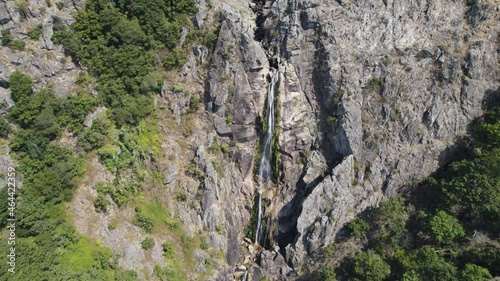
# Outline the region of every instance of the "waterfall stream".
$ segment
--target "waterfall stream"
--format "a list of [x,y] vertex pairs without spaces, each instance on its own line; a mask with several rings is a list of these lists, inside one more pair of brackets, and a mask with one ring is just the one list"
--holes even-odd
[[262,217],[263,213],[262,200],[263,185],[271,179],[272,171],[271,165],[272,157],[272,140],[274,136],[275,122],[275,113],[274,104],[276,88],[276,85],[279,79],[279,72],[276,72],[271,81],[268,87],[267,94],[267,100],[266,121],[267,119],[266,129],[261,147],[261,156],[258,169],[259,173],[258,182],[259,180],[258,199],[258,212],[257,225],[255,233],[255,243],[260,244],[262,236]]

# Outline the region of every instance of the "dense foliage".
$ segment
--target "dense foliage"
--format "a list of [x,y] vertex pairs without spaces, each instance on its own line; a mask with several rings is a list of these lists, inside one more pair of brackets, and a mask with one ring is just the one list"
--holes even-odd
[[[76,234],[67,213],[67,208],[79,180],[85,171],[87,156],[97,155],[106,168],[116,175],[114,182],[96,184],[98,195],[94,205],[97,211],[105,213],[113,202],[119,207],[133,199],[132,195],[140,193],[147,179],[149,183],[158,181],[156,174],[143,166],[145,162],[152,163],[159,154],[159,142],[152,95],[160,92],[163,85],[162,66],[169,71],[184,64],[189,40],[193,41],[199,31],[189,33],[184,44],[180,43],[183,28],[193,29],[189,17],[197,11],[194,0],[88,0],[85,9],[75,12],[76,21],[69,27],[60,22],[55,24],[53,42],[64,46],[66,54],[72,56],[73,61],[87,69],[88,75],[83,72],[76,78],[81,90],[62,98],[55,97],[50,88],[34,92],[31,78],[15,70],[8,79],[14,105],[7,114],[7,121],[0,117],[0,138],[10,137],[12,153],[19,164],[16,170],[23,179],[23,188],[17,192],[16,227],[17,274],[8,276],[5,262],[0,267],[0,280],[115,280],[128,281],[137,280],[137,272],[120,270],[110,249],[98,246],[97,242]],[[150,204],[134,202],[139,205],[133,222],[149,232],[175,232],[179,238],[184,235],[180,222],[172,218],[159,203]],[[187,276],[181,262],[190,260],[195,243],[188,239],[183,239],[184,252],[164,268],[158,267],[155,274],[167,276],[171,280],[186,280]],[[13,39],[7,30],[2,35],[2,45],[14,49],[24,49],[24,42]],[[85,119],[98,105],[108,108],[93,119],[90,128],[84,125]],[[68,134],[77,138],[76,147],[60,145],[62,137]],[[2,228],[7,225],[7,205],[1,204],[0,209],[0,223]],[[203,43],[214,44],[214,33],[210,32],[205,36],[198,36]],[[41,35],[41,26],[37,26],[27,34],[33,40]],[[145,250],[154,246],[154,240],[147,238],[141,245]],[[91,82],[95,82],[96,96],[84,91]],[[117,228],[118,224],[116,220],[107,225],[110,230]],[[6,244],[1,244],[0,251],[7,253]],[[5,187],[0,192],[7,198]],[[60,10],[64,3],[57,3]]]
[[317,274],[320,280],[397,280],[433,280],[437,281],[470,280],[487,280],[500,274],[500,198],[500,106],[496,105],[491,109],[477,126],[473,134],[473,145],[469,151],[475,151],[475,156],[454,162],[442,171],[415,187],[406,198],[401,197],[393,198],[380,204],[379,208],[369,212],[346,224],[346,238],[338,243],[360,243],[363,249],[352,257],[345,259],[333,273],[329,263],[335,260],[334,249],[342,247],[332,244],[324,248],[323,256],[326,269]]
[[[54,142],[62,133],[64,129],[77,133],[82,130],[84,118],[96,105],[95,99],[88,93],[77,93],[66,98],[56,98],[48,88],[35,93],[32,88],[32,80],[27,76],[17,71],[12,73],[9,80],[12,97],[16,104],[9,112],[10,121],[18,126],[11,141],[11,146],[14,156],[18,162],[17,173],[23,175],[23,187],[17,189],[16,224],[16,275],[7,271],[7,263],[1,263],[0,279],[7,280],[137,280],[136,272],[124,272],[119,269],[109,249],[101,247],[76,233],[66,212],[66,204],[71,198],[80,176],[84,173],[84,160],[66,147],[58,145]],[[0,207],[0,222],[2,229],[7,223],[8,208],[6,199]],[[7,244],[1,243],[0,251],[7,253]],[[2,188],[0,192],[7,199],[7,188]]]
[[185,54],[182,49],[178,48],[182,28],[190,25],[189,16],[198,10],[193,0],[174,1],[170,0],[143,0],[139,1],[119,0],[90,0],[85,9],[76,13],[76,22],[68,28],[61,25],[57,26],[53,39],[55,43],[64,45],[66,53],[72,56],[76,62],[87,67],[90,74],[97,78],[97,89],[100,94],[100,101],[112,110],[115,123],[119,126],[126,124],[136,124],[152,112],[153,104],[150,94],[160,92],[162,84],[161,76],[157,72],[158,61],[166,61],[166,67],[170,69],[184,63]]

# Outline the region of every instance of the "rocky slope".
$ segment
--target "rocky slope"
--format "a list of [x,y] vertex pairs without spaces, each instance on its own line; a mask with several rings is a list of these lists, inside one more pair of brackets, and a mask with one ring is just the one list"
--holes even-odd
[[[221,25],[214,53],[210,55],[206,46],[195,46],[181,72],[166,77],[163,94],[157,98],[165,159],[160,160],[157,169],[165,174],[165,189],[152,191],[184,224],[190,236],[199,231],[206,233],[210,247],[223,252],[224,257],[210,279],[229,280],[245,277],[256,281],[266,274],[274,279],[293,280],[307,265],[307,257],[316,255],[321,248],[333,242],[343,225],[363,210],[403,191],[405,187],[426,177],[448,161],[458,147],[457,139],[467,134],[467,128],[479,116],[490,92],[498,91],[498,36],[499,4],[496,0],[446,1],[339,0],[213,1],[198,0],[200,10],[193,20],[200,29]],[[11,30],[12,37],[28,42],[23,52],[2,47],[0,57],[0,98],[5,102],[2,111],[11,104],[7,81],[10,73],[19,68],[33,78],[38,89],[51,84],[57,95],[67,95],[80,71],[50,39],[54,23],[72,24],[71,13],[84,5],[77,1],[63,1],[65,7],[48,6],[46,1],[30,1],[28,7],[16,5],[15,1],[0,2],[0,30]],[[130,211],[114,208],[110,215],[97,214],[91,205],[95,196],[90,183],[108,177],[96,162],[94,173],[76,193],[73,205],[75,224],[80,232],[100,240],[121,257],[120,266],[149,274],[139,274],[146,280],[157,263],[162,264],[161,248],[155,248],[151,257],[142,254],[139,243],[144,235],[133,224],[125,224],[116,231],[109,231],[105,222],[116,216],[125,220],[131,216]],[[267,251],[244,240],[244,228],[256,227],[250,223],[257,185],[254,175],[268,84],[274,71],[279,71],[280,79],[276,107],[279,112],[277,146],[279,173],[275,183],[263,196],[267,199],[266,217],[270,217],[270,241]],[[187,120],[183,114],[192,95],[204,92],[205,110]],[[42,33],[37,40],[28,40],[28,31],[42,23]],[[196,180],[187,171],[191,163],[207,176]],[[179,202],[171,199],[174,191],[188,193],[187,201]],[[11,162],[6,151],[0,160],[2,170]],[[214,152],[214,144],[228,146],[228,153]],[[207,254],[200,250],[197,259],[202,269]],[[175,93],[170,90],[172,85],[182,85],[186,91]],[[188,131],[180,131],[187,126],[193,127]]]

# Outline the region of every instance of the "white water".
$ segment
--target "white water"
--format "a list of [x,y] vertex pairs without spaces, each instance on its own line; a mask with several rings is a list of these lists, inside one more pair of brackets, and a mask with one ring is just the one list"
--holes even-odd
[[262,229],[261,225],[262,217],[262,185],[270,179],[272,171],[271,167],[272,155],[272,150],[271,146],[274,135],[275,119],[274,101],[275,97],[276,85],[279,79],[279,72],[277,72],[272,78],[271,82],[268,87],[267,96],[267,113],[266,117],[267,123],[267,129],[264,136],[264,140],[262,144],[261,151],[261,158],[259,164],[259,172],[258,209],[258,214],[257,227],[255,233],[255,243],[260,244],[261,235]]

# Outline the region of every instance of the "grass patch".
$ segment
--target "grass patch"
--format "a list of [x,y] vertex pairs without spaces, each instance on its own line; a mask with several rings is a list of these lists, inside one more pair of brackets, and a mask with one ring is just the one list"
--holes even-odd
[[94,257],[98,254],[99,250],[99,246],[93,241],[89,238],[85,237],[81,237],[76,244],[71,245],[68,252],[61,256],[61,264],[66,268],[70,269],[74,272],[80,272],[86,269],[91,268],[95,265],[95,261]]
[[143,149],[151,149],[158,156],[161,152],[161,147],[160,149],[161,141],[160,132],[158,126],[158,120],[157,116],[152,116],[144,120],[140,121],[137,130],[137,134],[135,137],[138,146]]

